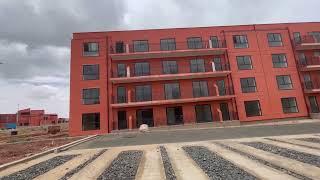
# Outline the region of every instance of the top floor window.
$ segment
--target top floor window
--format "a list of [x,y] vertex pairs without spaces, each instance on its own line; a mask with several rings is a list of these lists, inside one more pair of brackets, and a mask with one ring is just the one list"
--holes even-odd
[[167,51],[176,50],[176,43],[174,38],[169,38],[171,39],[161,39],[160,42],[161,51]]
[[86,56],[99,56],[99,44],[96,42],[87,42],[83,44],[83,55]]
[[314,42],[319,43],[320,43],[320,32],[309,32],[308,34],[313,37],[314,41]]
[[294,39],[294,40],[296,43],[300,43],[301,41],[301,36],[300,32],[295,32],[293,33]]
[[205,72],[205,67],[204,60],[202,59],[194,59],[196,60],[191,60],[190,63],[190,68],[192,73],[201,72]]
[[210,38],[212,46],[212,48],[219,48],[219,44],[218,37],[216,36],[211,36]]
[[135,63],[135,75],[138,76],[143,76],[148,75],[150,74],[149,63],[147,62],[142,62],[140,63]]
[[282,41],[281,34],[279,33],[270,33],[266,36],[268,36],[268,42],[270,47],[282,46]]
[[116,53],[124,53],[125,51],[125,45],[123,41],[120,41],[116,42],[116,48],[115,46],[116,50]]
[[233,37],[234,47],[237,48],[247,48],[249,47],[247,37],[246,35],[234,35]]
[[149,47],[148,40],[137,40],[133,41],[133,51],[136,52],[147,52],[149,51]]
[[203,48],[202,45],[202,41],[200,37],[191,37],[187,39],[188,47],[190,49],[199,49]]

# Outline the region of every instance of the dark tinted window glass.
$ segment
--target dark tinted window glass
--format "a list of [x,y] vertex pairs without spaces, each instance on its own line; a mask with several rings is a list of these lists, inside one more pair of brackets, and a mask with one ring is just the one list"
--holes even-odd
[[196,116],[197,122],[211,122],[212,120],[212,116],[211,109],[210,105],[197,105],[195,106]]
[[221,58],[219,57],[215,57],[213,60],[216,72],[217,71],[222,71],[223,70],[222,65]]
[[148,75],[150,74],[149,63],[145,62],[141,62],[143,63],[135,63],[135,75],[138,76],[143,76]]
[[206,81],[194,81],[193,84],[193,93],[194,97],[200,97],[209,96],[208,90],[207,83]]
[[293,87],[291,79],[292,78],[288,75],[282,75],[280,76],[276,76],[278,87],[280,89],[286,90],[287,89],[292,89]]
[[136,100],[137,102],[144,101],[151,101],[152,99],[152,92],[151,85],[144,85],[142,86],[136,86]]
[[120,87],[117,87],[117,102],[120,103],[126,103],[126,88],[122,86],[118,86]]
[[163,61],[163,73],[166,74],[174,74],[178,73],[178,69],[177,62],[175,61]]
[[241,87],[243,93],[256,92],[256,82],[254,77],[250,77],[252,78],[240,78],[241,86]]
[[211,36],[210,38],[212,46],[212,48],[219,48],[219,41],[217,36]]
[[86,114],[82,114],[82,129],[83,131],[94,130],[99,130],[100,128],[100,114],[98,113],[88,113]]
[[116,53],[124,53],[125,51],[125,45],[122,41],[118,41],[117,43],[116,41]]
[[179,83],[172,83],[168,84],[165,84],[165,91],[166,99],[179,99],[180,97],[180,90]]
[[310,96],[308,97],[311,109],[311,112],[314,113],[319,113],[319,111],[320,113],[319,108],[316,96]]
[[99,47],[98,43],[94,42],[87,42],[89,43],[84,43],[83,46],[83,55],[86,56],[98,56],[99,54]]
[[307,61],[306,57],[304,53],[299,53],[299,64],[303,65],[307,65]]
[[202,45],[202,41],[200,37],[192,37],[187,39],[188,47],[190,49],[199,49],[203,48]]
[[288,67],[286,56],[285,54],[272,54],[272,60],[274,69],[275,68],[284,68]]
[[218,80],[217,83],[219,94],[220,95],[226,95],[226,91],[225,82],[224,80]]
[[205,67],[204,60],[202,59],[194,59],[196,60],[191,60],[190,63],[190,69],[192,73],[201,72],[205,72]]
[[97,64],[95,65],[83,65],[83,80],[98,80],[99,78],[99,65]]
[[234,35],[233,37],[234,47],[237,48],[247,48],[249,47],[247,37],[246,35]]
[[262,113],[261,112],[260,104],[258,100],[254,101],[246,101],[244,102],[245,106],[246,116],[248,117],[257,116],[261,116]]
[[293,36],[294,34],[294,40],[296,43],[300,43],[301,41],[301,37],[300,32],[294,32]]
[[127,75],[126,69],[126,65],[124,64],[118,64],[117,67],[118,77],[126,77]]
[[285,113],[294,113],[298,112],[298,106],[297,108],[296,98],[292,97],[288,98],[281,98],[281,101],[284,114]]
[[238,69],[241,70],[248,70],[252,69],[252,65],[251,56],[238,56],[236,57],[237,61]]
[[136,40],[134,41],[133,42],[133,51],[136,52],[147,52],[149,51],[149,47],[148,42],[147,40]]
[[98,104],[100,103],[99,98],[99,88],[92,88],[90,89],[83,89],[83,104],[87,105],[94,104]]
[[160,46],[162,51],[165,51],[176,50],[176,46],[175,39],[171,38],[169,39],[161,39],[160,42]]
[[270,47],[281,46],[282,46],[282,41],[281,34],[279,33],[270,33],[266,36],[268,36],[268,42]]

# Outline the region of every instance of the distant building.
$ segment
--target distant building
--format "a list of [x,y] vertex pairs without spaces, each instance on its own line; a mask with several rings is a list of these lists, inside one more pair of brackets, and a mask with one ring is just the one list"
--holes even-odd
[[[4,128],[5,126],[5,124],[12,123],[17,123],[18,126],[39,126],[44,125],[57,124],[58,122],[58,115],[56,114],[45,114],[45,111],[43,110],[32,110],[29,108],[27,109],[25,109],[18,111],[18,114],[0,114],[0,128]],[[18,121],[17,119],[18,116]]]
[[114,130],[139,128],[142,123],[151,126],[160,126],[209,122],[221,122],[230,120],[251,121],[304,117],[319,117],[320,89],[320,22],[313,23],[292,23],[185,28],[140,30],[74,33],[71,45],[70,106],[70,126],[69,130],[71,135],[100,134],[108,133]]

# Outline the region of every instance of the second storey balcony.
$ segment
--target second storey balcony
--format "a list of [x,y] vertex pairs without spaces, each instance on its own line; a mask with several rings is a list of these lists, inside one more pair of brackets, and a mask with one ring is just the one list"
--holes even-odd
[[296,50],[305,50],[320,49],[320,34],[316,34],[318,35],[310,35],[302,36],[301,38],[297,39],[295,39],[295,46]]
[[110,55],[113,60],[129,60],[140,59],[161,58],[184,57],[197,56],[216,55],[220,55],[225,53],[227,49],[225,41],[217,41],[207,40],[209,41],[185,42],[174,42],[163,44],[158,43],[158,44],[149,43],[137,44],[124,44],[124,43],[113,45],[115,46],[110,46]]
[[114,77],[109,80],[114,84],[136,83],[139,82],[146,82],[163,81],[172,80],[199,79],[218,77],[225,77],[229,75],[231,73],[229,64],[216,64],[212,61],[212,67],[211,67],[205,70],[205,72],[196,72],[180,73],[166,74],[146,75],[141,76],[137,75],[133,72],[131,72],[129,67],[127,67],[126,74],[127,72],[127,76],[123,77]]
[[299,63],[300,71],[316,71],[320,70],[320,56],[311,56],[313,57],[308,57],[300,59],[299,58]]
[[308,94],[319,93],[320,93],[320,83],[317,81],[306,81],[302,84],[304,88],[304,92]]

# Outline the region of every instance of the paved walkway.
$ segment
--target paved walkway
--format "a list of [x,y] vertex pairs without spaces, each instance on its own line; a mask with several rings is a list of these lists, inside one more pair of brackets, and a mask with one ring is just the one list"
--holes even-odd
[[[319,179],[320,175],[320,134],[304,134],[302,135],[274,136],[236,139],[179,143],[173,143],[158,145],[147,145],[103,148],[97,149],[89,149],[71,150],[55,154],[51,154],[34,160],[11,167],[0,172],[0,179],[46,179],[72,179],[76,180],[83,179],[150,179],[154,180],[167,179],[188,179],[192,180],[197,179],[201,180],[212,179],[264,179],[268,180],[279,179]],[[308,128],[305,124],[304,127],[286,126],[281,126],[283,131],[287,128],[291,128]],[[320,124],[311,124],[315,126]],[[237,135],[234,131],[233,135]]]
[[237,138],[256,137],[270,136],[289,135],[299,134],[320,133],[320,121],[310,121],[307,123],[296,123],[292,124],[278,123],[273,123],[265,125],[255,125],[235,127],[214,128],[204,129],[185,129],[176,131],[172,130],[155,131],[147,133],[141,133],[137,132],[131,133],[109,134],[108,135],[100,136],[98,138],[79,145],[72,148],[73,150],[80,149],[95,148],[112,147],[121,146],[154,144],[169,143],[183,142],[202,141],[208,140],[231,139]]

